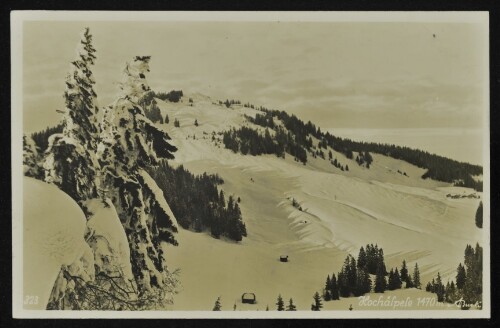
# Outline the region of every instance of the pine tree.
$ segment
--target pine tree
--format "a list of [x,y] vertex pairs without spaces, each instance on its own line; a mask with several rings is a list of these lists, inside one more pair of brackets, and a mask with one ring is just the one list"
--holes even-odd
[[331,280],[329,275],[328,275],[326,280],[324,292],[323,297],[325,301],[330,301],[331,299],[331,289],[330,291],[331,285]]
[[355,275],[354,278],[354,282],[351,282],[352,277],[352,273],[350,269],[350,266],[351,262],[349,256],[345,259],[341,272],[339,272],[338,277],[338,281],[339,293],[341,297],[349,297],[352,291],[354,290],[351,290],[351,283],[355,285]]
[[314,311],[320,311],[323,306],[322,304],[321,297],[317,291],[313,296],[314,302],[311,306],[311,310]]
[[339,300],[340,296],[339,294],[339,290],[336,277],[335,274],[332,274],[332,276],[330,280],[330,290],[331,300]]
[[402,287],[402,283],[401,278],[397,267],[394,272],[395,288],[396,289],[401,289]]
[[384,253],[382,248],[381,247],[378,251],[377,260],[377,269],[379,265],[382,266],[382,270],[385,276],[385,274],[387,274],[384,257]]
[[363,247],[362,245],[359,251],[357,265],[359,269],[366,269],[367,265],[367,256]]
[[279,296],[278,296],[276,305],[277,307],[277,311],[283,311],[285,310],[284,303],[283,299],[282,298],[280,293]]
[[364,269],[361,268],[357,270],[357,274],[355,290],[355,296],[359,296],[370,292],[371,290],[371,280],[368,272]]
[[149,69],[149,56],[142,57],[136,56],[132,62],[126,64],[123,81],[120,85],[121,93],[112,105],[104,109],[101,138],[97,154],[101,168],[100,188],[108,191],[108,197],[113,203],[124,226],[130,245],[130,258],[139,293],[150,292],[161,292],[168,285],[169,275],[161,246],[162,241],[177,245],[174,235],[177,231],[177,222],[161,204],[166,202],[163,194],[146,169],[152,165],[158,165],[162,159],[172,159],[176,148],[169,143],[170,138],[166,132],[146,117],[144,109],[141,105],[151,92],[145,77]]
[[199,126],[197,119],[195,119],[194,125],[197,126]]
[[476,226],[479,228],[482,228],[483,226],[483,206],[482,201],[481,201],[476,212],[475,219]]
[[421,288],[420,275],[419,269],[418,267],[418,263],[415,263],[415,265],[413,275],[413,283],[414,287],[419,289]]
[[347,273],[348,278],[349,290],[353,293],[356,289],[357,272],[356,261],[353,256],[349,255],[348,257],[349,259],[349,263]]
[[468,304],[474,304],[482,301],[482,286],[483,266],[482,261],[483,253],[482,248],[477,243],[475,249],[471,246],[467,244],[464,261],[466,268],[466,273],[465,282],[462,291],[464,301]]
[[168,114],[166,114],[164,122],[165,124],[169,124],[170,121],[169,118]]
[[65,113],[63,117],[63,130],[61,134],[56,134],[51,137],[43,162],[44,178],[46,182],[55,184],[80,204],[85,211],[83,201],[97,197],[96,181],[99,169],[99,165],[95,156],[99,131],[97,119],[98,108],[97,103],[97,96],[93,88],[95,82],[91,68],[94,64],[95,57],[95,50],[92,45],[92,36],[88,28],[85,27],[77,50],[78,56],[72,63],[66,79],[66,89],[64,93],[65,105]]
[[414,286],[413,281],[411,275],[408,275],[407,278],[406,282],[406,286],[404,287],[409,288],[413,288]]
[[293,299],[291,297],[289,300],[289,304],[287,306],[286,311],[296,311],[296,307],[293,303]]
[[374,290],[375,293],[382,293],[386,290],[387,284],[384,267],[380,263],[377,268]]
[[460,262],[459,265],[457,269],[456,282],[456,286],[458,289],[462,289],[464,287],[466,278],[466,273],[465,268]]
[[180,123],[178,119],[176,117],[174,120],[174,127],[180,127]]
[[452,303],[455,301],[456,297],[456,289],[454,281],[451,281],[451,283],[448,283],[447,286],[445,293],[446,295],[446,302],[451,303]]
[[437,296],[437,301],[439,302],[443,302],[444,300],[444,293],[445,291],[439,271],[438,273],[437,278],[435,282],[435,285],[434,289]]
[[388,282],[387,288],[388,290],[392,290],[396,289],[395,284],[395,278],[393,269],[391,267],[390,273],[389,271]]
[[218,297],[215,303],[212,311],[221,311],[221,306],[220,297]]
[[406,283],[408,279],[409,276],[408,273],[407,265],[405,260],[403,260],[402,265],[400,272],[400,276],[402,281]]

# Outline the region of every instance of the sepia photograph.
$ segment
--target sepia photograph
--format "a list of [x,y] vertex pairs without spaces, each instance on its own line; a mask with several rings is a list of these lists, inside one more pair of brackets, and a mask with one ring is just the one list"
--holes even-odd
[[22,318],[490,318],[489,29],[488,12],[157,12],[15,11],[11,13],[12,75],[12,149],[13,317]]

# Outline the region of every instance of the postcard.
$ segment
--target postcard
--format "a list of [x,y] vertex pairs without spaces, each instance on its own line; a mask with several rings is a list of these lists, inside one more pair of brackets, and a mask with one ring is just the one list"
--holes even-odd
[[206,12],[12,11],[12,53],[13,317],[22,318],[490,318],[489,23],[488,12]]

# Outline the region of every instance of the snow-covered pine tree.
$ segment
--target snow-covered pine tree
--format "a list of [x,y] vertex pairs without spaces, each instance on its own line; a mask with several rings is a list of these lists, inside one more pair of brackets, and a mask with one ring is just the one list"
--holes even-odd
[[82,201],[93,198],[97,195],[96,182],[98,166],[95,155],[99,131],[97,116],[98,111],[97,102],[97,96],[93,88],[95,82],[91,68],[96,58],[94,49],[92,45],[92,36],[87,27],[83,32],[77,50],[77,58],[71,63],[69,72],[66,79],[66,89],[64,94],[65,104],[65,113],[63,117],[63,133],[49,136],[49,144],[43,164],[46,182],[55,184],[82,205]]
[[168,205],[161,190],[145,169],[148,165],[157,165],[161,159],[171,159],[176,148],[169,143],[170,138],[166,132],[149,120],[140,104],[142,99],[151,91],[144,78],[149,69],[149,56],[137,56],[125,66],[123,83],[119,86],[122,91],[117,100],[110,106],[105,108],[101,129],[102,131],[97,153],[102,172],[100,188],[112,202],[125,229],[130,247],[132,270],[140,293],[171,291],[171,275],[166,268],[161,240],[177,246],[174,235],[177,231],[177,222]]

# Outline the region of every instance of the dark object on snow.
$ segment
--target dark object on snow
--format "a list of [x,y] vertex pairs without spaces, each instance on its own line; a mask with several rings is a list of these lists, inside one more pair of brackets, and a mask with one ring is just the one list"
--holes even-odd
[[288,255],[281,255],[280,257],[280,261],[283,262],[288,262]]
[[254,293],[244,293],[242,296],[242,303],[255,304],[256,302],[256,297]]

